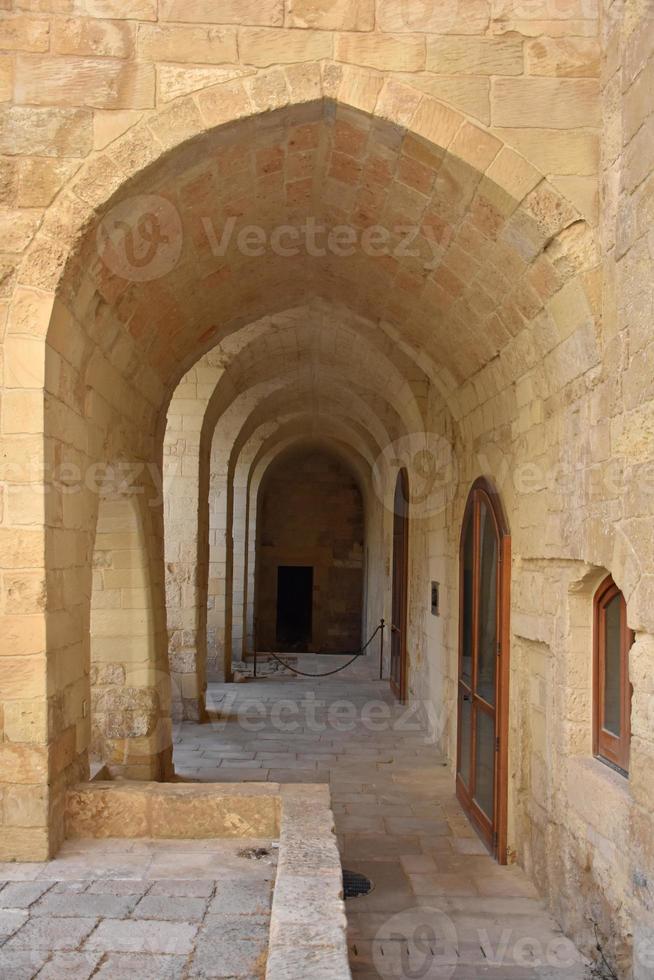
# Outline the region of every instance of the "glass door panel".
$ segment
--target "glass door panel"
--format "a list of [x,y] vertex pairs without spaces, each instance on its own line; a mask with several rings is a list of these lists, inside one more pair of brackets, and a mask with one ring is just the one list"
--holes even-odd
[[478,601],[479,605],[478,626],[478,644],[476,686],[476,693],[491,705],[495,705],[495,691],[497,648],[497,592],[498,546],[497,532],[492,512],[482,499],[479,509],[480,514],[479,527],[479,561],[480,565]]
[[475,827],[494,853],[499,849],[498,828],[500,810],[498,788],[501,770],[499,734],[506,716],[498,714],[498,706],[507,711],[501,695],[501,647],[506,611],[502,580],[502,559],[504,542],[509,555],[509,537],[497,497],[488,489],[485,481],[479,480],[472,489],[466,508],[460,547],[459,701],[457,769],[457,794]]
[[472,683],[473,637],[474,567],[474,521],[471,517],[467,522],[462,557],[462,631],[461,640],[462,644],[461,659],[461,681],[470,687]]
[[460,702],[459,706],[460,716],[458,773],[465,786],[470,788],[472,737],[472,701],[470,693],[463,687],[460,693]]
[[480,708],[476,708],[475,768],[474,791],[474,800],[491,823],[494,819],[494,794],[496,745],[495,724],[495,717]]

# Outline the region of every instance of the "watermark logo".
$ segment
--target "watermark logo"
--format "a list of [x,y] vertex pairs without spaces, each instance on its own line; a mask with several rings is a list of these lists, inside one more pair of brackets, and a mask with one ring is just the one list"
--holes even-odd
[[378,931],[372,943],[373,964],[382,978],[401,978],[405,980],[448,980],[454,975],[459,961],[457,932],[453,922],[442,910],[428,907],[418,907],[401,912],[386,921]]
[[147,282],[163,277],[175,267],[180,257],[183,243],[183,228],[179,213],[167,199],[156,195],[140,195],[121,202],[104,217],[98,227],[96,240],[99,256],[110,271],[122,278],[135,282]]
[[389,444],[376,459],[373,468],[373,486],[378,497],[382,502],[389,501],[389,488],[388,477],[390,473],[391,487],[395,486],[398,475],[403,469],[406,473],[408,494],[406,502],[412,519],[431,517],[443,511],[453,498],[457,485],[458,467],[451,443],[438,433],[414,432],[400,438]]

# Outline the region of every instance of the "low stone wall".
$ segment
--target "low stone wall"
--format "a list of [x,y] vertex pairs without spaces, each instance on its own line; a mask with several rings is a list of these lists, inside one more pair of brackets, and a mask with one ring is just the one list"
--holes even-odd
[[344,980],[351,978],[347,949],[347,927],[342,891],[342,871],[336,839],[328,785],[292,784],[281,786],[282,814],[279,857],[272,909],[266,980],[305,980],[310,977]]
[[134,838],[138,837],[192,839],[236,837],[277,839],[280,831],[280,790],[277,784],[239,786],[204,783],[185,784],[130,781],[95,781],[77,785],[68,792],[66,806],[66,837],[71,838]]
[[246,784],[123,782],[96,781],[77,785],[68,792],[66,803],[66,833],[68,838],[270,838],[279,840],[279,856],[272,908],[266,980],[304,980],[309,976],[331,977],[335,980],[351,980],[347,954],[346,921],[342,891],[342,873],[328,786],[309,784]]

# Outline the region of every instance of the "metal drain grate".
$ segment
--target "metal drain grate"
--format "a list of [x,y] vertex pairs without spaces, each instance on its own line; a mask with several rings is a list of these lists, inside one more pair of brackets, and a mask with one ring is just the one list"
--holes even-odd
[[367,894],[373,889],[373,884],[371,880],[362,874],[343,869],[342,873],[343,877],[343,891],[345,900]]

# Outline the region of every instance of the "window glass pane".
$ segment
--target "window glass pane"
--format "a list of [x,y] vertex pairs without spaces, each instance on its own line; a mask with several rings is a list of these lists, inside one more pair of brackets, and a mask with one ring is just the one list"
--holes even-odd
[[619,738],[621,731],[621,607],[621,594],[616,594],[605,607],[605,660],[604,683],[604,711],[603,728]]
[[494,521],[490,510],[483,501],[480,508],[480,574],[479,597],[479,638],[477,684],[476,692],[489,703],[495,705],[495,682],[497,647],[497,536]]
[[474,523],[471,512],[465,533],[463,552],[463,579],[462,586],[463,592],[462,655],[462,679],[466,684],[471,685],[472,672],[473,581],[474,554],[473,550],[474,540]]
[[465,699],[461,694],[460,708],[461,716],[460,747],[459,773],[465,786],[470,790],[471,748],[472,710],[471,695],[468,694]]
[[494,719],[484,711],[477,709],[477,724],[474,799],[481,809],[492,822],[494,819],[494,777],[495,755],[495,728]]

